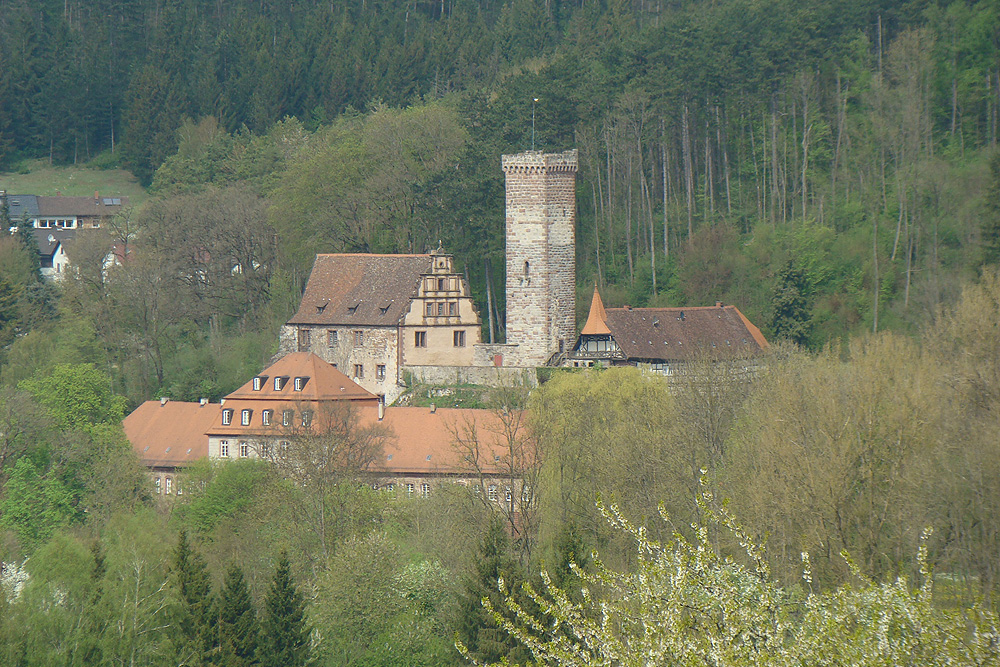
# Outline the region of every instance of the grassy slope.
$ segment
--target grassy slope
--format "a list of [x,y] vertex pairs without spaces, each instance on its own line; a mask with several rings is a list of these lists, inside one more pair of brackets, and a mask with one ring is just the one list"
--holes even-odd
[[50,166],[45,159],[24,161],[20,166],[27,168],[28,173],[0,173],[0,188],[12,194],[54,195],[59,194],[67,196],[92,196],[96,190],[102,196],[129,196],[131,205],[138,206],[148,198],[147,193],[130,172],[119,169],[97,169],[81,165],[59,166]]

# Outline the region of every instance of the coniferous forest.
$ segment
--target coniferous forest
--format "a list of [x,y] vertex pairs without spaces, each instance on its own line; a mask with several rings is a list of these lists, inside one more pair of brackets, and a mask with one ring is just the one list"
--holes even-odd
[[[40,280],[34,241],[23,233],[0,238],[0,664],[445,665],[537,658],[568,665],[580,656],[559,643],[591,637],[621,664],[632,649],[662,664],[734,664],[877,664],[910,639],[901,655],[924,664],[945,655],[967,665],[995,662],[1000,548],[1000,281],[1000,4],[992,0],[356,0],[350,1],[0,0],[0,180],[38,164],[129,170],[149,197],[67,249],[77,273],[57,286]],[[688,306],[735,303],[774,345],[769,361],[753,383],[706,363],[685,391],[673,392],[636,372],[556,373],[530,395],[513,387],[499,408],[525,408],[539,502],[516,526],[458,487],[414,501],[373,491],[342,470],[311,486],[252,462],[194,467],[176,504],[157,503],[119,424],[127,412],[150,397],[217,400],[258,372],[276,350],[278,328],[294,310],[316,252],[423,252],[443,244],[469,278],[488,340],[504,339],[503,154],[532,149],[578,149],[577,304],[581,322],[596,283],[608,306]],[[652,640],[634,629],[662,625],[644,601],[663,594],[681,619]],[[338,518],[320,538],[304,507]],[[102,263],[112,243],[131,259],[110,270]],[[587,626],[606,611],[614,620],[601,628]]]

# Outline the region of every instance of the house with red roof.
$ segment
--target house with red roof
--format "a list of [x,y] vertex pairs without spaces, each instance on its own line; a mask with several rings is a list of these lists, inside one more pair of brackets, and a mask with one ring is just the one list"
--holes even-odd
[[465,367],[473,364],[473,346],[480,342],[480,322],[466,278],[455,271],[452,256],[439,250],[426,254],[317,254],[298,310],[281,330],[280,349],[284,353],[295,350],[315,353],[347,375],[360,386],[392,403],[403,390],[404,366]]
[[758,328],[747,319],[736,306],[718,303],[708,307],[660,308],[605,308],[596,286],[588,318],[568,358],[569,364],[576,367],[600,365],[609,366],[628,365],[637,366],[669,376],[691,361],[706,359],[717,361],[743,359],[759,356],[768,348],[768,344]]

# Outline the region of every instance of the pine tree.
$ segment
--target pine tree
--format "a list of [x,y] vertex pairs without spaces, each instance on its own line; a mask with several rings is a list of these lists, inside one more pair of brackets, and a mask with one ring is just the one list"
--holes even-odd
[[181,651],[187,664],[194,665],[206,664],[216,645],[215,611],[210,577],[203,559],[189,544],[186,531],[181,531],[175,552],[173,566],[174,582],[180,595],[182,606],[181,617],[178,624],[181,634]]
[[223,588],[220,596],[218,622],[219,649],[218,658],[215,662],[222,667],[242,667],[259,664],[258,654],[261,635],[256,611],[242,571],[235,563],[230,568],[226,575]]
[[502,578],[507,590],[517,593],[523,576],[511,554],[510,540],[499,518],[493,515],[476,555],[475,572],[465,582],[465,589],[459,606],[456,630],[459,638],[476,660],[485,663],[494,663],[506,657],[517,660],[513,653],[518,646],[504,630],[497,625],[492,616],[483,606],[482,601],[485,597],[491,600],[495,609],[505,609],[502,596],[498,589],[498,580]]
[[777,283],[772,296],[772,309],[771,328],[774,336],[792,341],[805,347],[808,343],[812,327],[811,312],[808,296],[809,286],[806,273],[789,261],[779,274]]
[[299,667],[309,664],[311,660],[310,631],[305,618],[305,602],[302,594],[298,590],[291,575],[287,552],[282,551],[272,585],[265,603],[265,617],[261,656],[261,667]]

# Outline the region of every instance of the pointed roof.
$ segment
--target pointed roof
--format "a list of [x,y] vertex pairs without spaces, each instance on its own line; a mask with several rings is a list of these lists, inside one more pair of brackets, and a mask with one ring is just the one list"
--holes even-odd
[[607,316],[599,293],[596,284],[595,284],[593,297],[588,318],[586,323],[580,335],[609,335],[611,332],[607,325]]
[[[227,402],[236,399],[251,399],[305,401],[328,400],[376,400],[376,396],[358,385],[333,366],[312,352],[293,352],[282,357],[235,391],[225,397]],[[280,389],[275,389],[274,378],[285,378],[284,382],[279,383]],[[295,389],[295,378],[301,379],[299,390]],[[261,378],[258,389],[254,390],[254,383],[257,378]]]

